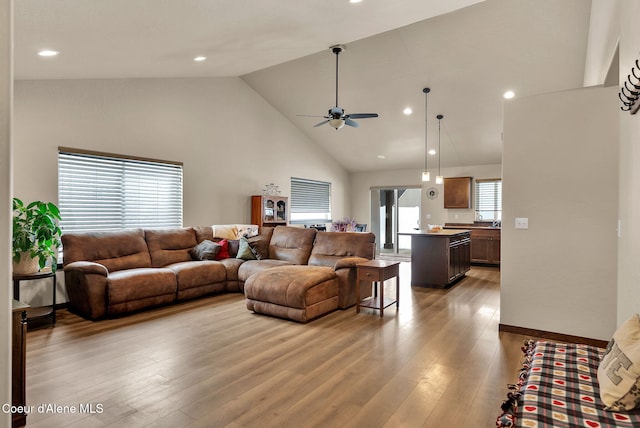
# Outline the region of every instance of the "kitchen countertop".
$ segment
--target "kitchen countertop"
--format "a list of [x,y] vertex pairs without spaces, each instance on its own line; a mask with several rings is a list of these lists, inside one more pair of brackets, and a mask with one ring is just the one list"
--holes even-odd
[[471,223],[473,224],[448,223],[450,224],[445,223],[444,228],[447,229],[465,229],[472,230],[476,229],[485,230],[501,230],[501,227],[494,227],[490,225]]
[[410,232],[398,232],[398,235],[419,236],[451,236],[459,234],[466,232],[470,232],[469,229],[456,228],[454,229],[444,229],[438,232],[432,232],[425,230],[417,230]]

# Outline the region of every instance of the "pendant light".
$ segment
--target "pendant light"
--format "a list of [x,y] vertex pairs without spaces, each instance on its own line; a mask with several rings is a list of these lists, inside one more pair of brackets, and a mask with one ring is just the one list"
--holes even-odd
[[427,111],[428,103],[428,93],[430,92],[430,88],[423,88],[423,92],[425,95],[425,136],[424,169],[422,173],[422,182],[430,182],[430,174],[427,168],[428,150],[428,138],[427,134],[428,128],[428,109]]
[[440,145],[441,135],[441,120],[444,116],[442,114],[438,114],[436,117],[438,120],[438,174],[436,177],[436,184],[443,184],[443,176],[441,175],[440,168],[440,162],[441,154],[440,156],[441,149]]

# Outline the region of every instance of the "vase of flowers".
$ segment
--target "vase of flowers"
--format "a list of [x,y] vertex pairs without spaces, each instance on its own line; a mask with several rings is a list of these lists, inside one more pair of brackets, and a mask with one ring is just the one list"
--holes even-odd
[[350,232],[354,231],[357,223],[356,220],[348,217],[346,217],[341,220],[337,220],[332,222],[331,227],[331,231],[336,232]]

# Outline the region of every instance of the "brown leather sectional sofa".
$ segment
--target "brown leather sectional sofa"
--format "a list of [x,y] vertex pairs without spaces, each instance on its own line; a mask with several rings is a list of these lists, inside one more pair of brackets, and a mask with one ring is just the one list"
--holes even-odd
[[[205,240],[215,241],[212,228],[207,226],[152,230],[135,229],[110,232],[68,233],[63,236],[65,282],[71,311],[91,320],[120,315],[150,307],[222,292],[244,292],[244,284],[251,276],[271,268],[295,265],[311,267],[290,270],[288,283],[279,287],[290,287],[289,283],[302,276],[317,276],[319,267],[325,267],[324,276],[330,275],[332,283],[337,285],[337,296],[331,298],[341,310],[354,305],[357,287],[355,266],[358,262],[375,258],[375,236],[371,233],[319,232],[315,230],[284,226],[260,228],[258,237],[253,239],[268,248],[268,257],[260,260],[245,260],[237,258],[238,241],[229,241],[230,257],[222,260],[193,260],[190,250]],[[265,278],[264,284],[254,281],[253,289],[275,287],[272,279]],[[298,321],[308,321],[307,313],[290,317]],[[260,290],[262,295],[279,294],[283,291]],[[370,290],[362,289],[362,296],[370,296]],[[282,316],[280,310],[274,313],[264,312],[275,316]],[[305,295],[301,299],[304,305]]]

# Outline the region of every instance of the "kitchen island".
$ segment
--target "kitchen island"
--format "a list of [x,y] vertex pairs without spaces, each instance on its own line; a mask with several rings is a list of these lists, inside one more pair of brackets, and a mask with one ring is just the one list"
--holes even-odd
[[423,230],[417,230],[413,232],[399,233],[399,235],[411,236],[411,285],[437,288],[445,288],[462,278],[470,268],[470,240],[471,230],[444,229],[437,232],[431,232]]

